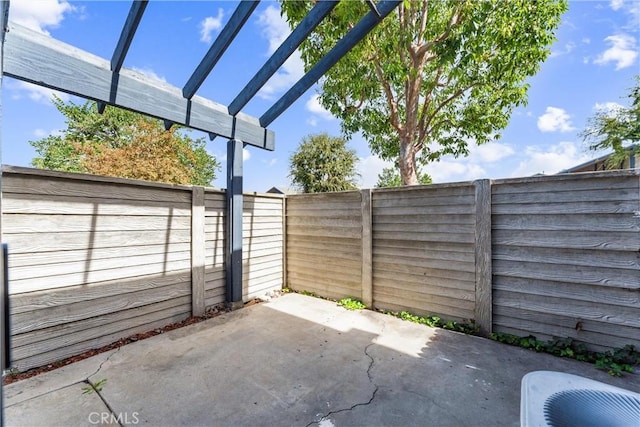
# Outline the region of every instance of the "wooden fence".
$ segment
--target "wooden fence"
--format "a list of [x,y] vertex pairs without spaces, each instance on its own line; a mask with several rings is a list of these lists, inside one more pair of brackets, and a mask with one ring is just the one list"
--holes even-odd
[[640,349],[640,173],[636,171],[575,174],[394,189],[381,189],[318,195],[296,195],[287,197],[287,285],[293,289],[312,291],[331,298],[357,297],[373,307],[424,314],[436,314],[448,319],[473,320],[485,334],[492,331],[537,336],[542,339],[572,337],[598,350],[632,344]]
[[[205,308],[225,300],[224,247],[224,192],[200,187],[176,186],[138,181],[17,168],[5,167],[3,171],[3,241],[9,244],[9,268],[13,365],[22,370],[48,363],[104,345],[133,334],[154,329],[204,312]],[[268,195],[244,195],[244,296],[246,300],[282,287],[283,265],[283,197]]]
[[[490,277],[476,266],[486,265],[486,260],[480,259],[476,264],[476,257],[487,256],[482,253],[476,254],[476,249],[489,247],[490,222],[476,223],[476,206],[486,207],[489,187],[486,182],[479,181],[475,183],[446,184],[394,189],[367,190],[317,195],[295,195],[287,197],[287,284],[293,289],[310,291],[332,298],[355,297],[363,300],[367,305],[390,310],[405,310],[420,314],[436,314],[450,319],[465,320],[473,319],[486,330],[490,330]],[[476,235],[476,230],[483,228],[486,232]]]
[[[291,196],[284,197],[268,195],[244,195],[244,299],[258,297],[287,283],[292,289],[310,291],[329,298],[357,297],[372,307],[474,321],[485,334],[494,331],[549,338],[570,336],[598,350],[632,343],[640,348],[640,171],[577,174],[427,186]],[[225,192],[211,189],[7,167],[3,168],[3,241],[8,243],[13,356],[13,366],[26,370],[206,311],[206,307],[224,301]]]
[[493,289],[494,330],[522,335],[533,334],[540,338],[569,337],[585,342],[593,348],[618,347],[631,343],[640,348],[640,177],[637,171],[579,174],[496,181],[492,187]]

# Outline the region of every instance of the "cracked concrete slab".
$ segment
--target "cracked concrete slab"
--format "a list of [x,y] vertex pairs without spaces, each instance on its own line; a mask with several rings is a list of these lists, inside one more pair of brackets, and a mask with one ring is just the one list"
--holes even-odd
[[50,392],[39,396],[10,405],[5,408],[5,418],[7,426],[25,427],[44,426],[82,426],[95,424],[106,425],[118,425],[117,419],[112,417],[109,409],[95,392],[87,392],[88,383],[80,382]]
[[[101,379],[108,380],[99,393],[113,413],[131,418],[135,413],[137,423],[151,425],[229,425],[233,426],[258,425],[327,426],[366,425],[429,425],[448,426],[517,425],[519,421],[520,383],[522,376],[534,370],[555,370],[577,374],[635,391],[640,391],[640,375],[613,378],[588,364],[541,354],[479,338],[414,324],[371,311],[348,311],[331,302],[292,294],[126,346],[80,370],[94,384]],[[59,390],[65,386],[63,378],[78,378],[79,373],[63,373],[52,376],[25,380],[8,387],[8,393],[17,396],[31,389],[30,381],[36,381],[50,390]],[[33,405],[24,408],[19,415],[24,422],[41,420]],[[88,419],[87,408],[68,406],[80,418]],[[43,394],[31,393],[34,401],[54,398],[54,391]],[[7,421],[10,426],[19,413],[8,411]],[[73,364],[60,370],[74,369]],[[60,406],[70,403],[61,399]]]
[[47,372],[32,378],[4,387],[3,394],[5,407],[11,406],[30,399],[53,392],[62,388],[85,381],[91,375],[117,350],[112,350],[72,364],[62,368]]

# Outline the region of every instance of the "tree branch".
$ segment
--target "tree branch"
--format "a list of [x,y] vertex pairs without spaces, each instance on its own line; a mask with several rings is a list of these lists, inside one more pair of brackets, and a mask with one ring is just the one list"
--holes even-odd
[[439,43],[449,37],[451,31],[455,26],[459,25],[462,20],[461,13],[460,15],[461,1],[457,8],[453,11],[446,30],[437,37],[431,41],[423,44],[419,46],[415,53],[416,57],[423,57],[435,44]]
[[376,56],[373,61],[376,75],[382,86],[390,111],[390,121],[393,127],[400,133],[402,132],[402,127],[399,122],[399,117],[397,107],[397,102],[394,98],[392,90],[388,81],[384,77],[383,71],[380,62],[380,58]]
[[433,120],[440,111],[444,107],[455,99],[464,94],[465,92],[473,87],[478,85],[480,83],[474,83],[464,88],[459,89],[438,105],[434,111],[430,114],[426,120],[424,125],[425,131],[424,135],[426,135],[432,131],[435,126],[430,126]]
[[424,137],[425,133],[425,123],[427,115],[428,107],[431,102],[433,98],[433,92],[436,87],[440,86],[439,82],[442,72],[443,67],[442,65],[436,70],[436,75],[434,81],[434,87],[428,93],[423,103],[421,112],[417,127],[418,127],[419,135],[418,141],[422,141]]

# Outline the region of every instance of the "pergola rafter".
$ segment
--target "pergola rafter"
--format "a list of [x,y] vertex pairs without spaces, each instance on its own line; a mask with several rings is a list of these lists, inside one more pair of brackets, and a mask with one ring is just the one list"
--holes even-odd
[[[334,48],[313,67],[258,119],[242,113],[242,108],[251,100],[267,81],[332,10],[339,1],[320,0],[240,92],[228,107],[200,97],[196,93],[257,6],[257,1],[243,0],[182,89],[122,67],[149,0],[134,0],[111,59],[104,59],[14,23],[7,23],[9,0],[0,0],[0,80],[6,76],[95,101],[101,110],[107,105],[128,109],[163,120],[166,127],[177,124],[209,133],[210,137],[220,136],[228,139],[227,154],[227,301],[232,305],[242,304],[242,147],[249,145],[268,150],[275,150],[275,134],[266,128],[320,78],[343,56],[399,4],[401,0],[383,0],[375,4],[370,0],[365,0],[371,10],[338,42]],[[194,314],[204,311],[204,307],[194,307]],[[7,330],[0,326],[4,334]]]

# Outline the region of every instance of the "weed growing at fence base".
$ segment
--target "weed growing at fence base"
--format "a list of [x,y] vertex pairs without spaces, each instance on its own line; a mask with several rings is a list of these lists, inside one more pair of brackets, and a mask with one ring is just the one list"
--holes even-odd
[[490,338],[499,342],[547,353],[557,356],[570,358],[595,364],[597,368],[606,370],[612,376],[621,376],[625,373],[634,373],[634,366],[640,365],[640,353],[633,345],[629,345],[602,353],[589,351],[584,344],[577,342],[570,338],[552,340],[544,342],[531,335],[525,337],[504,333],[491,333]]
[[[445,329],[464,333],[466,334],[475,335],[479,332],[479,328],[472,323],[462,323],[451,320],[446,321],[437,316],[426,316],[426,317],[415,315],[406,311],[399,312],[395,312],[379,309],[377,311],[383,314],[390,315],[408,321],[433,327],[437,327]],[[368,308],[365,304],[354,298],[344,298],[338,301],[318,295],[316,293],[303,290],[301,291],[295,291],[288,288],[284,288],[283,293],[293,292],[308,296],[336,302],[339,305],[350,310],[359,310]]]
[[343,307],[349,310],[360,310],[365,309],[367,308],[365,304],[358,300],[353,298],[344,298],[338,301],[338,305]]
[[452,320],[446,321],[437,316],[419,316],[405,311],[399,312],[401,313],[383,310],[379,310],[380,312],[397,317],[403,320],[410,321],[415,323],[427,325],[431,327],[437,327],[449,330],[460,332],[467,334],[474,335],[479,332],[479,328],[472,323],[458,322]]

